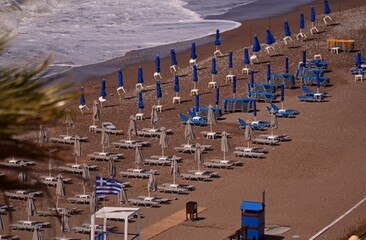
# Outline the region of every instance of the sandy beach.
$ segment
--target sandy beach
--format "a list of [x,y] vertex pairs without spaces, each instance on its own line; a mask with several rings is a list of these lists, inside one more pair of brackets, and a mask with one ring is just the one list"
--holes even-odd
[[[240,203],[245,200],[261,202],[262,192],[266,192],[266,226],[277,225],[291,228],[282,234],[267,236],[268,239],[308,239],[347,211],[364,198],[366,191],[364,138],[366,131],[364,126],[366,91],[365,82],[356,82],[349,70],[353,66],[356,51],[366,54],[366,32],[365,25],[366,3],[356,0],[343,1],[330,1],[333,26],[326,26],[323,21],[323,1],[316,1],[312,4],[316,8],[319,34],[311,35],[309,18],[310,4],[295,8],[291,12],[266,18],[243,21],[241,27],[221,34],[222,43],[219,49],[226,54],[232,49],[234,56],[233,72],[238,78],[236,97],[247,97],[246,86],[250,76],[242,74],[243,62],[243,48],[251,46],[254,33],[258,36],[261,43],[265,43],[265,29],[269,26],[277,41],[273,56],[269,56],[263,48],[257,55],[260,63],[249,66],[255,71],[255,82],[264,82],[268,62],[274,73],[284,72],[285,55],[289,57],[290,73],[294,73],[301,59],[302,49],[307,50],[307,57],[311,58],[318,53],[328,62],[328,71],[324,74],[330,78],[330,85],[320,90],[328,92],[329,96],[322,103],[300,102],[296,97],[302,93],[300,80],[296,80],[296,88],[285,91],[285,108],[299,110],[300,114],[293,118],[279,118],[279,128],[274,130],[275,134],[288,134],[292,140],[275,146],[265,146],[269,152],[264,159],[238,158],[233,153],[235,147],[248,145],[244,135],[244,130],[240,130],[237,118],[253,119],[253,113],[225,113],[213,127],[214,131],[230,133],[231,151],[226,154],[226,159],[243,161],[243,165],[230,170],[218,169],[220,177],[208,182],[189,181],[178,178],[177,182],[194,185],[196,189],[186,195],[175,195],[156,192],[154,196],[172,199],[171,203],[157,208],[142,208],[144,218],[141,222],[142,230],[185,208],[186,202],[193,201],[208,209],[199,214],[200,221],[186,221],[152,238],[156,240],[175,239],[224,239],[240,228]],[[149,118],[152,105],[156,105],[154,72],[155,68],[154,55],[168,56],[170,47],[176,48],[179,68],[181,104],[171,104],[174,94],[169,57],[161,59],[162,90],[163,94],[161,102],[164,111],[159,114],[160,122],[158,126],[173,129],[173,134],[168,136],[169,148],[164,151],[168,155],[177,155],[183,158],[180,168],[182,173],[198,167],[193,154],[177,154],[173,148],[187,142],[184,138],[184,128],[177,114],[185,112],[195,104],[195,98],[189,95],[193,86],[191,70],[188,64],[190,41],[141,51],[134,51],[119,59],[73,72],[68,78],[75,82],[75,89],[84,85],[87,105],[91,109],[93,101],[99,97],[101,78],[107,79],[107,99],[101,112],[101,122],[108,121],[126,133],[130,116],[138,112],[135,85],[137,81],[137,67],[142,66],[145,80],[143,96],[145,107],[142,111],[147,119],[137,122],[137,128],[152,127]],[[87,154],[101,150],[99,134],[89,131],[92,120],[91,110],[82,115],[78,108],[79,103],[77,99],[70,106],[76,125],[69,133],[88,137],[90,142],[82,144],[82,156],[76,161],[80,163],[97,164],[99,172],[91,172],[93,177],[107,175],[107,163],[88,160]],[[215,104],[215,90],[206,86],[211,79],[211,59],[214,49],[214,35],[200,40],[196,40],[199,70],[197,87],[200,91],[200,105]],[[90,221],[89,206],[70,205],[65,198],[81,192],[81,178],[71,174],[63,174],[74,179],[74,183],[66,186],[66,197],[60,199],[60,206],[80,208],[84,213],[70,217],[71,227],[77,226]],[[337,239],[350,227],[366,216],[365,202],[316,239]],[[299,11],[306,13],[306,27],[307,41],[294,41],[287,46],[283,42],[283,20],[288,19],[294,40],[298,30]],[[220,105],[223,98],[232,96],[231,83],[224,80],[229,71],[227,65],[228,57],[217,58],[217,68],[219,72],[215,77],[220,87]],[[205,161],[222,158],[223,154],[220,150],[220,140],[210,140],[201,136],[200,131],[209,131],[209,127],[194,126],[196,138],[193,142],[212,145],[213,150],[204,154]],[[59,219],[52,217],[32,217],[32,220],[50,221],[53,227],[42,232],[44,239],[51,239],[56,235],[86,239],[88,235],[72,233],[61,233]],[[326,40],[331,38],[355,40],[355,51],[336,54],[329,51],[326,46]],[[121,178],[118,173],[116,179],[131,182],[133,186],[126,190],[130,198],[147,194],[147,180]],[[107,151],[124,153],[124,159],[117,163],[117,172],[135,166],[135,150],[120,150],[111,148]],[[3,216],[5,224],[26,218],[25,202],[9,200],[3,199],[16,208],[11,217]],[[131,137],[135,139],[150,141],[151,146],[143,148],[144,157],[161,154],[158,138]],[[170,167],[144,166],[158,171],[157,180],[158,184],[172,181]],[[36,200],[37,209],[43,210],[55,203],[54,188],[49,188],[50,196]],[[123,66],[125,94],[120,98],[117,94],[117,68]],[[269,121],[268,103],[258,102],[258,119]],[[37,176],[47,174],[48,163],[38,163],[32,175]],[[116,69],[115,73],[103,76],[89,76],[105,66]],[[50,137],[65,133],[65,128],[61,125],[49,128]],[[9,226],[3,233],[11,233],[30,240],[31,232],[11,231]],[[230,14],[237,16],[238,12],[252,11],[244,6],[219,17],[226,20]],[[111,196],[108,201],[100,205],[117,206],[117,197]],[[110,135],[111,142],[129,138],[126,134],[120,136]],[[74,161],[71,148],[63,154],[68,161]],[[110,221],[109,224],[122,228],[123,224]],[[128,57],[144,60],[129,63]],[[120,239],[118,235],[109,235],[107,239]],[[92,187],[87,185],[87,192],[92,192]],[[276,105],[282,104],[277,100]]]

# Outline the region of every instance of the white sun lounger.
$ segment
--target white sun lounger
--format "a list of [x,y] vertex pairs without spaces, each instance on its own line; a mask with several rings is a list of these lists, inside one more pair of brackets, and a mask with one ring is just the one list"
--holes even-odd
[[143,195],[141,196],[142,195],[138,196],[138,199],[146,201],[150,201],[159,203],[160,204],[165,204],[170,202],[172,200],[165,198],[163,198],[144,196]]
[[188,170],[188,174],[189,173],[197,175],[207,175],[211,177],[217,177],[219,176],[219,172],[213,172],[204,170],[200,171],[194,170]]
[[120,153],[101,152],[100,152],[93,152],[92,154],[88,154],[87,157],[91,160],[96,160],[107,161],[111,159],[115,160],[123,158],[124,155]]
[[228,163],[233,165],[234,166],[244,165],[242,164],[244,163],[240,161],[230,160],[214,159],[210,161],[213,161],[211,162],[222,163]]
[[128,201],[131,205],[136,206],[154,207],[156,207],[158,204],[158,202],[151,201],[147,200],[137,199],[128,199]]
[[240,157],[246,157],[257,158],[261,158],[265,155],[264,154],[263,152],[254,152],[238,151],[234,151],[235,156]]
[[211,168],[215,168],[226,169],[233,168],[233,164],[224,162],[216,162],[212,161],[210,162],[205,162],[202,164],[206,167]]
[[257,144],[272,145],[277,144],[279,141],[280,140],[270,139],[256,138],[252,140],[252,142]]
[[181,184],[167,183],[163,183],[162,186],[169,187],[181,188],[186,189],[190,191],[193,191],[194,190],[194,186],[193,185],[185,184]]
[[190,180],[205,181],[209,180],[212,177],[209,175],[200,175],[189,173],[183,173],[179,175],[181,176],[181,177],[186,180]]
[[282,141],[289,141],[291,140],[289,136],[284,134],[278,135],[262,134],[258,136],[260,137],[259,138],[269,139],[270,140],[272,139]]
[[171,160],[163,159],[145,159],[144,164],[145,165],[150,165],[165,166],[170,166],[172,162]]
[[237,151],[252,152],[260,152],[264,153],[266,152],[266,148],[258,147],[236,147],[235,150]]
[[162,185],[157,187],[158,191],[166,193],[177,194],[182,194],[187,192],[188,190],[184,188],[177,187],[163,186]]

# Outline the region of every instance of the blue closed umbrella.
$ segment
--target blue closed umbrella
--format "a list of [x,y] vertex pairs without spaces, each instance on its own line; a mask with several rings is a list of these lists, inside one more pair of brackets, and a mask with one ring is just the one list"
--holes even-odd
[[269,62],[267,65],[267,76],[266,74],[267,83],[269,83],[271,79],[271,66]]
[[[158,99],[162,98],[162,93],[160,81],[161,80],[157,80],[156,83],[156,98]],[[158,105],[160,105],[159,103]]]
[[100,96],[103,98],[106,98],[107,94],[106,93],[105,87],[106,89],[106,82],[104,78],[102,81],[102,84]]
[[190,58],[193,59],[197,59],[196,50],[195,42],[194,41],[191,45],[191,49]]
[[170,54],[171,58],[171,65],[178,65],[178,62],[177,62],[175,50],[173,48],[170,50],[171,56]]
[[237,81],[236,76],[233,76],[232,81],[232,91],[235,99],[236,87],[236,79]]
[[193,64],[193,68],[192,72],[193,70],[192,79],[194,83],[194,89],[196,89],[196,82],[198,82],[197,66],[197,65],[195,64],[194,66]]
[[217,45],[221,45],[220,38],[220,32],[218,28],[216,31],[215,43],[216,47]]
[[302,11],[300,14],[300,19],[299,24],[300,32],[302,28],[303,30],[305,27],[304,15]]
[[251,70],[250,75],[250,89],[254,88],[254,72],[255,71]]
[[256,121],[257,111],[256,104],[256,100],[254,100],[253,103],[253,114]]
[[291,35],[291,33],[289,25],[287,19],[285,19],[284,24],[284,32],[285,36],[286,36],[290,37]]
[[142,92],[140,90],[138,93],[138,105],[139,111],[143,109],[144,109],[144,105],[142,96]]
[[255,35],[254,34],[254,39],[252,49],[253,52],[259,52],[261,49],[261,47],[257,36]]
[[196,94],[195,97],[195,108],[196,112],[199,112],[199,106],[200,108],[199,99],[199,94]]
[[215,100],[215,104],[217,107],[219,103],[220,93],[219,87],[217,87],[216,90]]
[[174,83],[174,93],[175,91],[177,95],[180,90],[179,83],[179,78],[177,74],[175,74]]
[[287,55],[285,58],[285,73],[289,73],[289,60]]
[[269,28],[267,28],[266,31],[266,44],[270,45],[274,43],[275,43],[276,40],[275,39]]
[[156,73],[160,73],[160,59],[159,55],[157,55],[155,61],[156,69]]
[[281,85],[281,102],[285,101],[284,100],[284,91],[285,87],[283,83]]
[[80,90],[80,101],[79,101],[81,106],[84,106],[86,104],[84,92],[84,87],[81,87]]
[[320,80],[319,73],[317,70],[316,75],[316,80],[317,92],[319,92],[320,84]]
[[249,56],[249,52],[247,48],[244,48],[244,61],[243,59],[244,65],[248,65],[250,62]]
[[123,76],[122,69],[119,69],[118,72],[118,87],[123,87]]
[[216,68],[216,59],[214,56],[212,59],[212,64],[211,73],[215,75],[215,74],[219,73],[218,72]]
[[142,68],[143,67],[139,66],[138,71],[138,83],[142,84],[144,82],[143,77],[143,73]]
[[230,49],[229,55],[229,59],[228,64],[229,69],[231,69],[233,66],[233,53]]
[[362,52],[358,52],[356,56],[356,60],[355,64],[357,68],[360,68],[361,66],[361,60],[362,62],[361,58],[362,60],[361,53]]
[[315,11],[314,6],[311,6],[311,10],[310,19],[312,23],[315,23],[316,19],[316,15]]
[[330,14],[331,12],[329,5],[327,0],[324,0],[324,14]]
[[306,65],[306,50],[303,50],[302,53],[302,64],[304,68]]

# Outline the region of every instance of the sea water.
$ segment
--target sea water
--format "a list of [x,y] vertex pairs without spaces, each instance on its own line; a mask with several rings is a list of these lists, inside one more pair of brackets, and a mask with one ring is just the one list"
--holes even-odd
[[53,61],[52,66],[59,70],[102,62],[113,58],[122,56],[128,51],[145,48],[192,39],[215,33],[218,28],[221,32],[237,27],[241,24],[233,21],[204,20],[204,16],[221,14],[236,6],[246,4],[254,0],[227,0],[223,1],[213,0],[85,0],[0,0],[0,22],[2,30],[11,30],[14,38],[7,47],[5,52],[0,57],[0,64],[23,64],[44,58],[51,54]]

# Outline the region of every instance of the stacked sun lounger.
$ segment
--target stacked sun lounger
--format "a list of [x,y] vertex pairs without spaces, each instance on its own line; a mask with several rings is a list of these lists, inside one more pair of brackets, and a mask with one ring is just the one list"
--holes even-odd
[[5,191],[5,196],[9,198],[9,199],[24,200],[28,199],[30,197],[36,197],[41,195],[44,193],[41,191],[23,190],[17,190],[15,191]]
[[291,140],[289,136],[285,134],[276,135],[266,134],[262,134],[258,136],[260,137],[259,138],[269,139],[270,140],[272,139],[280,141],[289,141]]
[[[195,145],[187,144],[183,144],[179,147],[175,147],[174,149],[179,153],[195,153],[196,149]],[[211,148],[211,145],[201,145],[202,150],[205,151]]]
[[[138,136],[145,137],[153,137],[160,138],[161,132],[163,132],[159,129],[149,128],[143,128],[142,130],[138,130],[137,133]],[[173,132],[172,129],[169,129],[165,130],[167,134],[169,134]]]
[[123,177],[131,177],[144,179],[142,178],[148,178],[150,174],[150,173],[157,174],[157,171],[155,170],[137,169],[128,169],[125,171],[121,171],[120,174]]
[[111,159],[114,160],[120,159],[124,157],[124,155],[120,153],[101,152],[93,152],[92,154],[88,154],[87,156],[90,160],[94,160],[107,161]]
[[16,223],[10,224],[12,230],[23,230],[32,231],[36,228],[46,228],[51,226],[52,225],[48,222],[38,221],[34,221],[20,220]]
[[158,202],[155,202],[151,200],[139,199],[133,199],[129,198],[128,201],[131,205],[136,206],[154,207],[158,206]]
[[272,139],[256,138],[251,140],[253,142],[251,143],[259,144],[270,145],[274,145],[280,142],[278,141],[280,140]]
[[[75,174],[82,174],[84,166],[85,165],[79,164],[73,164],[69,163],[65,165],[67,166],[61,166],[57,168],[63,172],[69,172]],[[87,165],[88,169],[90,170],[94,170],[94,171],[98,169],[99,168],[95,165]]]
[[237,157],[245,157],[256,158],[260,158],[264,157],[265,153],[265,148],[258,148],[240,147],[236,147],[234,153]]
[[274,93],[266,92],[250,91],[249,90],[248,95],[251,98],[257,99],[255,100],[260,101],[271,102],[274,101],[276,98],[276,94]]
[[[306,75],[308,76],[303,76],[301,77],[301,81],[303,85],[311,86],[312,85],[316,85],[317,79],[316,75]],[[325,86],[328,84],[329,84],[329,77],[323,76],[319,76],[319,80],[320,86],[324,87]]]
[[237,112],[235,111],[248,112],[252,110],[253,101],[256,99],[250,98],[224,98],[222,102],[222,105],[223,111],[228,112]]
[[203,175],[202,173],[202,175],[191,173],[184,173],[180,174],[181,177],[186,180],[190,180],[203,181],[207,181],[211,179],[211,176],[209,175]]
[[[208,113],[208,106],[199,106],[199,109],[195,109],[197,108],[194,106],[190,108],[190,111],[198,113],[198,116],[205,117],[207,117]],[[218,107],[213,107],[212,109],[214,113],[215,118],[217,119],[221,117],[222,115],[221,109]]]
[[251,91],[257,92],[261,92],[274,93],[276,92],[276,85],[271,83],[260,83],[256,82],[250,87]]
[[[222,136],[222,132],[214,132],[206,131],[202,131],[200,132],[203,137],[208,139],[212,139],[221,138]],[[230,134],[226,134],[229,136],[230,136]]]
[[[176,185],[178,186],[166,186],[163,185],[157,186],[158,191],[166,193],[177,194],[183,194],[188,192],[188,189],[180,187],[179,187],[177,183]],[[171,185],[173,185],[172,183]]]
[[316,76],[316,74],[320,74],[319,75],[321,78],[324,74],[324,70],[318,69],[299,68],[296,71],[295,75],[297,79],[301,79],[301,77],[306,76]]
[[111,144],[114,148],[118,149],[122,148],[129,149],[135,149],[136,147],[140,147],[149,146],[150,143],[145,141],[135,140],[121,140],[118,142],[112,142]]
[[234,167],[234,166],[235,165],[228,160],[213,160],[209,162],[205,162],[202,164],[206,167],[211,168],[230,169]]
[[272,76],[271,77],[269,82],[273,84],[277,87],[280,87],[283,83],[286,89],[290,89],[294,87],[295,87],[295,79],[293,74],[283,73],[274,73],[270,75]]

